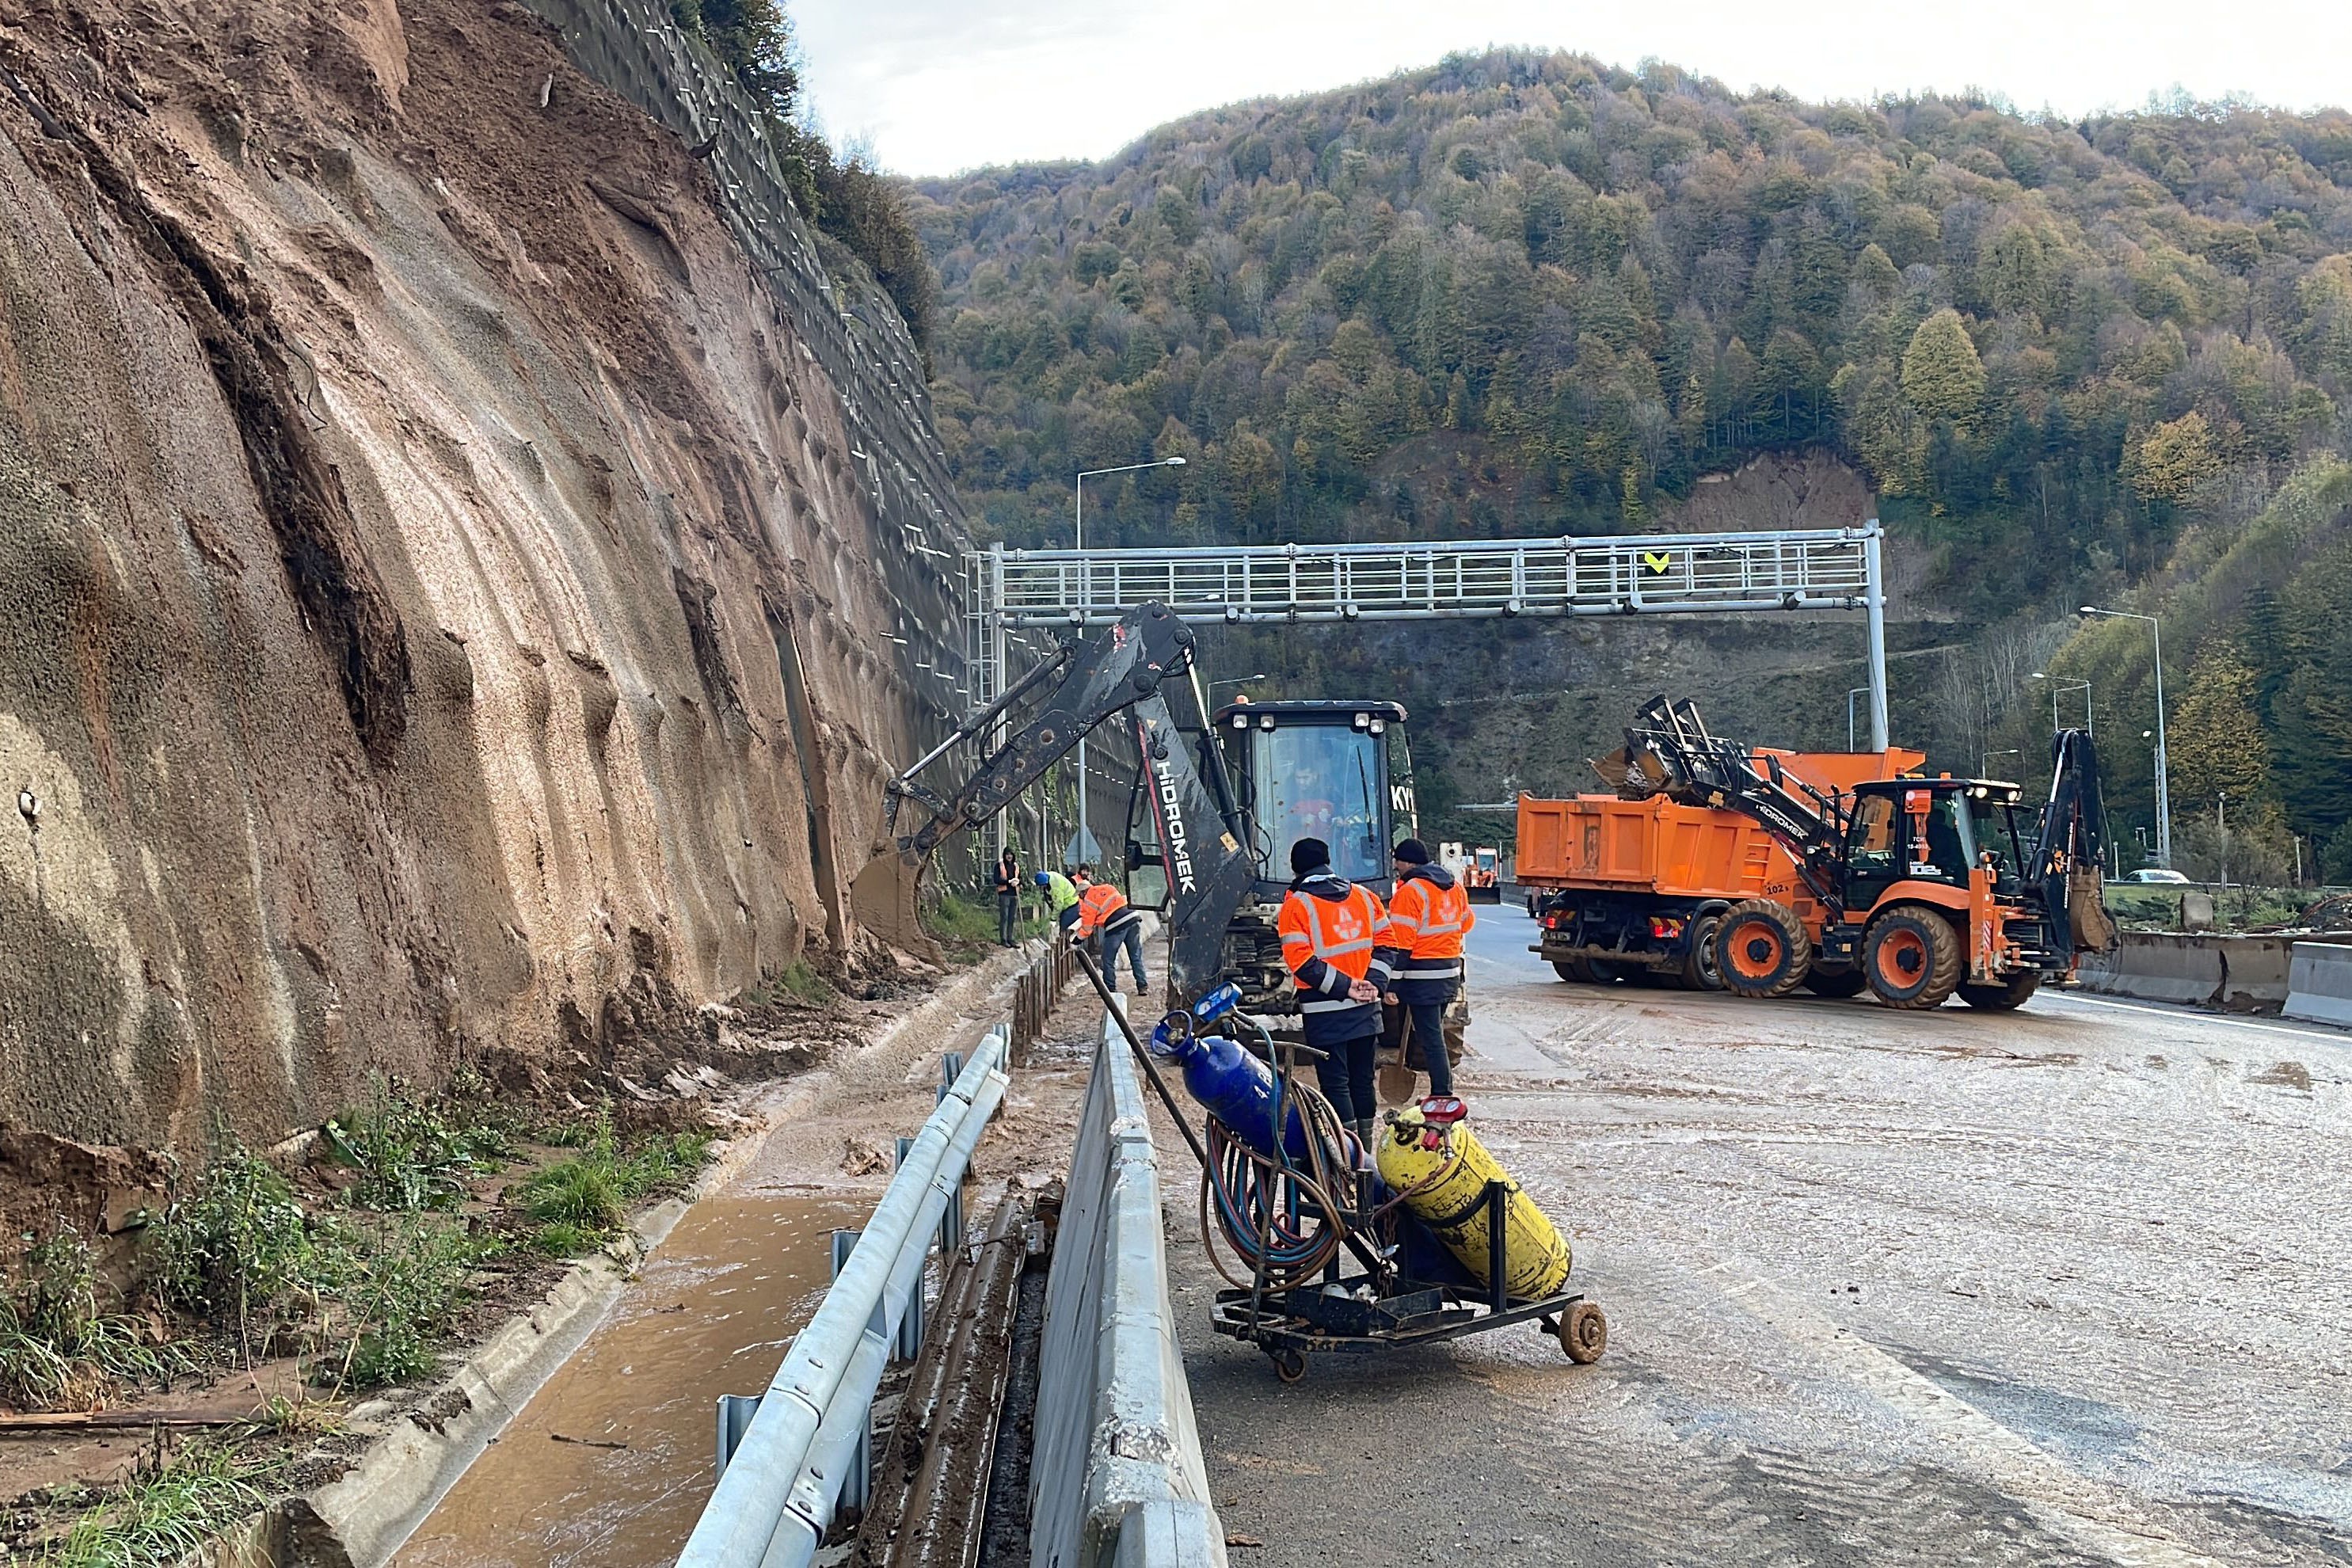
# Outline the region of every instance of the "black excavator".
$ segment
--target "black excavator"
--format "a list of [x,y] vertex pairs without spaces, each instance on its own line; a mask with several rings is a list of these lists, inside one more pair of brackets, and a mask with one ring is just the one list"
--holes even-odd
[[2104,907],[2101,871],[2106,841],[2094,744],[2087,731],[2062,729],[2053,739],[2053,789],[2036,825],[2028,818],[2021,785],[2005,780],[1911,776],[1859,783],[1849,796],[1824,793],[1783,770],[1776,758],[1710,732],[1693,702],[1654,699],[1638,713],[1616,758],[1630,797],[1662,794],[1680,804],[1744,813],[1786,847],[1814,904],[1811,921],[1777,900],[1749,899],[1725,911],[1716,934],[1717,963],[1727,988],[1748,996],[1780,996],[1802,983],[1823,994],[1851,994],[1866,988],[1888,1006],[1931,1009],[1957,993],[1972,1006],[2000,1010],[2021,1005],[2043,982],[2071,978],[2080,953],[2112,948],[2116,931]]
[[[1089,640],[1069,639],[887,786],[888,830],[894,834],[852,883],[852,910],[864,927],[909,952],[936,953],[917,918],[919,883],[934,850],[955,833],[985,824],[1083,739],[1108,725],[1125,725],[1140,760],[1130,788],[1125,860],[1132,901],[1159,910],[1170,929],[1169,1005],[1185,1005],[1229,980],[1242,988],[1242,1006],[1278,1030],[1292,1007],[1276,926],[1291,844],[1308,836],[1328,842],[1339,874],[1390,894],[1391,824],[1414,814],[1401,705],[1391,702],[1294,701],[1235,702],[1212,713],[1194,667],[1195,636],[1164,604],[1145,603]],[[1032,717],[943,795],[919,784],[917,776],[961,743],[987,733],[1018,707],[1034,701]],[[1189,732],[1176,724],[1166,694],[1171,681],[1186,688],[1202,724]],[[898,832],[909,802],[923,816],[909,831]]]

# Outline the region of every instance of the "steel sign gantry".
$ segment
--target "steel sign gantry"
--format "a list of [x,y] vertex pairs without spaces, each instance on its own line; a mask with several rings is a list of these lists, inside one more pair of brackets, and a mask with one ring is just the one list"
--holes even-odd
[[967,556],[968,635],[979,704],[1003,690],[1008,635],[1025,627],[1078,627],[1108,624],[1139,603],[1162,601],[1188,622],[1245,625],[1521,616],[1746,614],[1799,610],[1858,610],[1867,615],[1872,746],[1885,751],[1888,735],[1881,531],[1875,519],[1853,528],[1367,544],[1293,544],[1221,548],[1017,551],[1000,546]]

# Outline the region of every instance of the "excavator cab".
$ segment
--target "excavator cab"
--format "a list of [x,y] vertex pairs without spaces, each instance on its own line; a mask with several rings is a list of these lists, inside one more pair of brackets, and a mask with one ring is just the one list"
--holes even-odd
[[1290,847],[1302,838],[1318,837],[1330,846],[1334,872],[1387,897],[1393,890],[1391,850],[1400,800],[1404,814],[1412,812],[1409,774],[1400,789],[1391,761],[1402,751],[1405,710],[1394,702],[1288,700],[1233,703],[1218,710],[1214,722],[1256,870],[1255,897],[1277,902],[1288,885]]

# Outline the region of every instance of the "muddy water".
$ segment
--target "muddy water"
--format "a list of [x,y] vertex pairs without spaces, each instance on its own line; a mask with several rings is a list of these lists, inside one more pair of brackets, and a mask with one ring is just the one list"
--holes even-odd
[[813,1312],[829,1277],[829,1232],[860,1226],[871,1205],[758,1193],[706,1200],[690,1210],[596,1332],[521,1411],[394,1559],[396,1568],[648,1568],[673,1562],[713,1485],[714,1403],[719,1394],[759,1393],[782,1358],[788,1340]]

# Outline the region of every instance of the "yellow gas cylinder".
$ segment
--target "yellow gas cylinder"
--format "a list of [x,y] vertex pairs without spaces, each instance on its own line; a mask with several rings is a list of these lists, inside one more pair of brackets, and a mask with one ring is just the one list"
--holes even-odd
[[1507,1290],[1516,1299],[1537,1299],[1559,1290],[1570,1274],[1571,1257],[1568,1241],[1463,1123],[1442,1126],[1428,1122],[1417,1106],[1397,1112],[1377,1142],[1376,1163],[1381,1180],[1403,1196],[1407,1206],[1477,1279],[1490,1287],[1487,1184],[1501,1181],[1508,1189],[1505,1210]]

